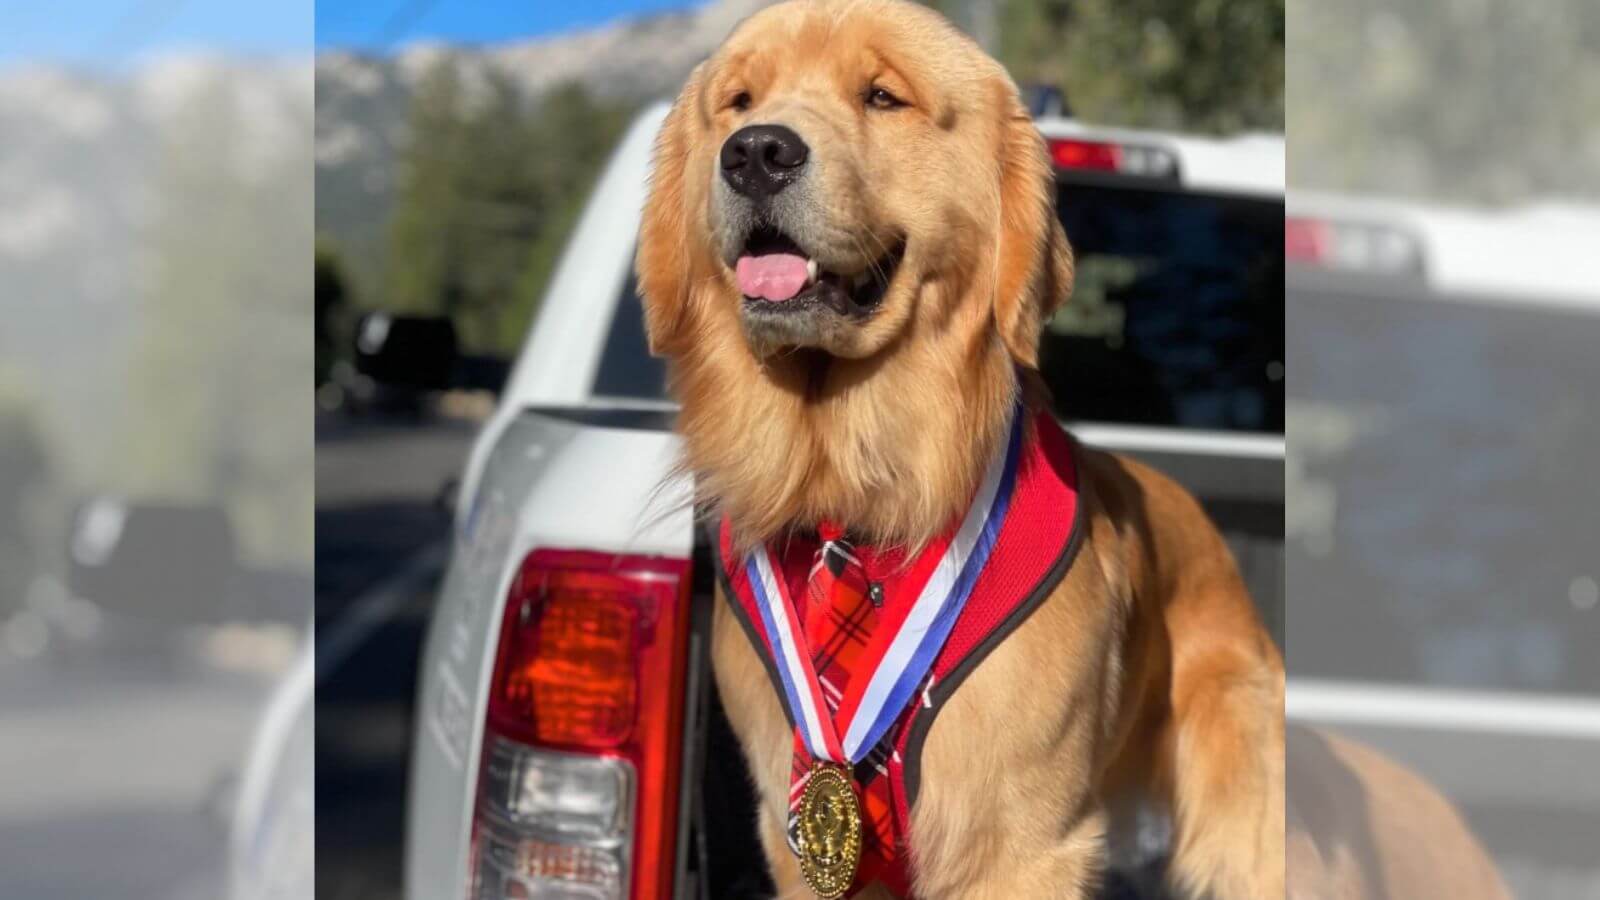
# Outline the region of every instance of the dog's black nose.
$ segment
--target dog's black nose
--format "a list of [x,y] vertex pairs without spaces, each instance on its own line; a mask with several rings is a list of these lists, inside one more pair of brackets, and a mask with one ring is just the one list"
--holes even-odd
[[736,131],[723,145],[720,155],[722,174],[727,183],[738,193],[757,200],[774,196],[799,176],[808,158],[808,147],[795,131],[780,125],[751,125]]

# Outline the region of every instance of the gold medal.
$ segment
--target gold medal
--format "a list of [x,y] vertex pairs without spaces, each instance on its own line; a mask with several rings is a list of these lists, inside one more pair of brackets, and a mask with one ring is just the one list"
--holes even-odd
[[854,881],[862,850],[862,818],[859,803],[848,771],[840,765],[818,761],[813,766],[798,809],[798,845],[801,873],[813,892],[823,900],[834,900],[844,895]]

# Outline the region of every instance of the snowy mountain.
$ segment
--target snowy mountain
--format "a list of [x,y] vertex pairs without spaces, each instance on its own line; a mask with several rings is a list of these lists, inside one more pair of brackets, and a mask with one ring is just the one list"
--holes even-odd
[[411,92],[435,65],[454,62],[469,92],[493,75],[506,78],[531,101],[558,85],[578,83],[599,97],[637,101],[671,97],[693,66],[710,53],[738,22],[771,0],[719,0],[700,7],[542,39],[476,46],[415,43],[388,57],[338,51],[320,53],[316,62],[316,155],[318,232],[331,236],[358,258],[377,254],[392,203],[395,156],[405,142]]
[[163,223],[178,217],[197,222],[226,215],[225,199],[232,189],[268,183],[285,204],[311,188],[308,146],[312,122],[312,67],[309,60],[244,60],[189,54],[156,58],[129,70],[115,72],[39,64],[0,68],[0,249],[0,381],[19,386],[54,424],[53,430],[75,447],[106,441],[105,423],[118,421],[132,361],[148,338],[153,275],[161,259],[170,267],[190,264],[174,254],[169,229],[165,256],[160,256]]

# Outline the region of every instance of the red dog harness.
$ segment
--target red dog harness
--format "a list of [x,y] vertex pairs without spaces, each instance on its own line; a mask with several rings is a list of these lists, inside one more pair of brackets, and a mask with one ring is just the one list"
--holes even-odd
[[[904,838],[919,784],[921,747],[935,718],[969,673],[1047,597],[1068,571],[1081,541],[1078,479],[1073,441],[1046,411],[1027,416],[1017,413],[1003,455],[992,462],[969,512],[912,561],[900,550],[843,545],[838,530],[824,524],[817,535],[796,535],[740,558],[733,551],[729,522],[722,521],[718,536],[721,581],[739,621],[760,655],[796,734],[790,826],[790,848],[797,848],[795,810],[815,759],[848,766],[861,807],[863,839],[853,890],[881,881],[899,896],[910,897],[911,871]],[[847,594],[858,586],[874,608],[825,616],[818,581]],[[828,553],[842,553],[860,574],[834,580],[822,569]],[[833,666],[842,646],[852,666]]]

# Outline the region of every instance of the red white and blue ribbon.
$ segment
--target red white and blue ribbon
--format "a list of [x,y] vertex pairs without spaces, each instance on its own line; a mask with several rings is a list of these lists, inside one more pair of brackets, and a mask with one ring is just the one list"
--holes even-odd
[[913,603],[889,603],[867,648],[870,670],[853,674],[835,715],[831,716],[805,642],[798,612],[790,597],[780,565],[769,547],[758,548],[746,558],[746,571],[793,721],[812,757],[852,766],[870,753],[914,697],[918,686],[926,677],[967,602],[1001,532],[1016,484],[1025,420],[1019,409],[1013,416],[1006,444],[989,463],[972,503],[956,530],[924,551],[898,590],[916,595]]

